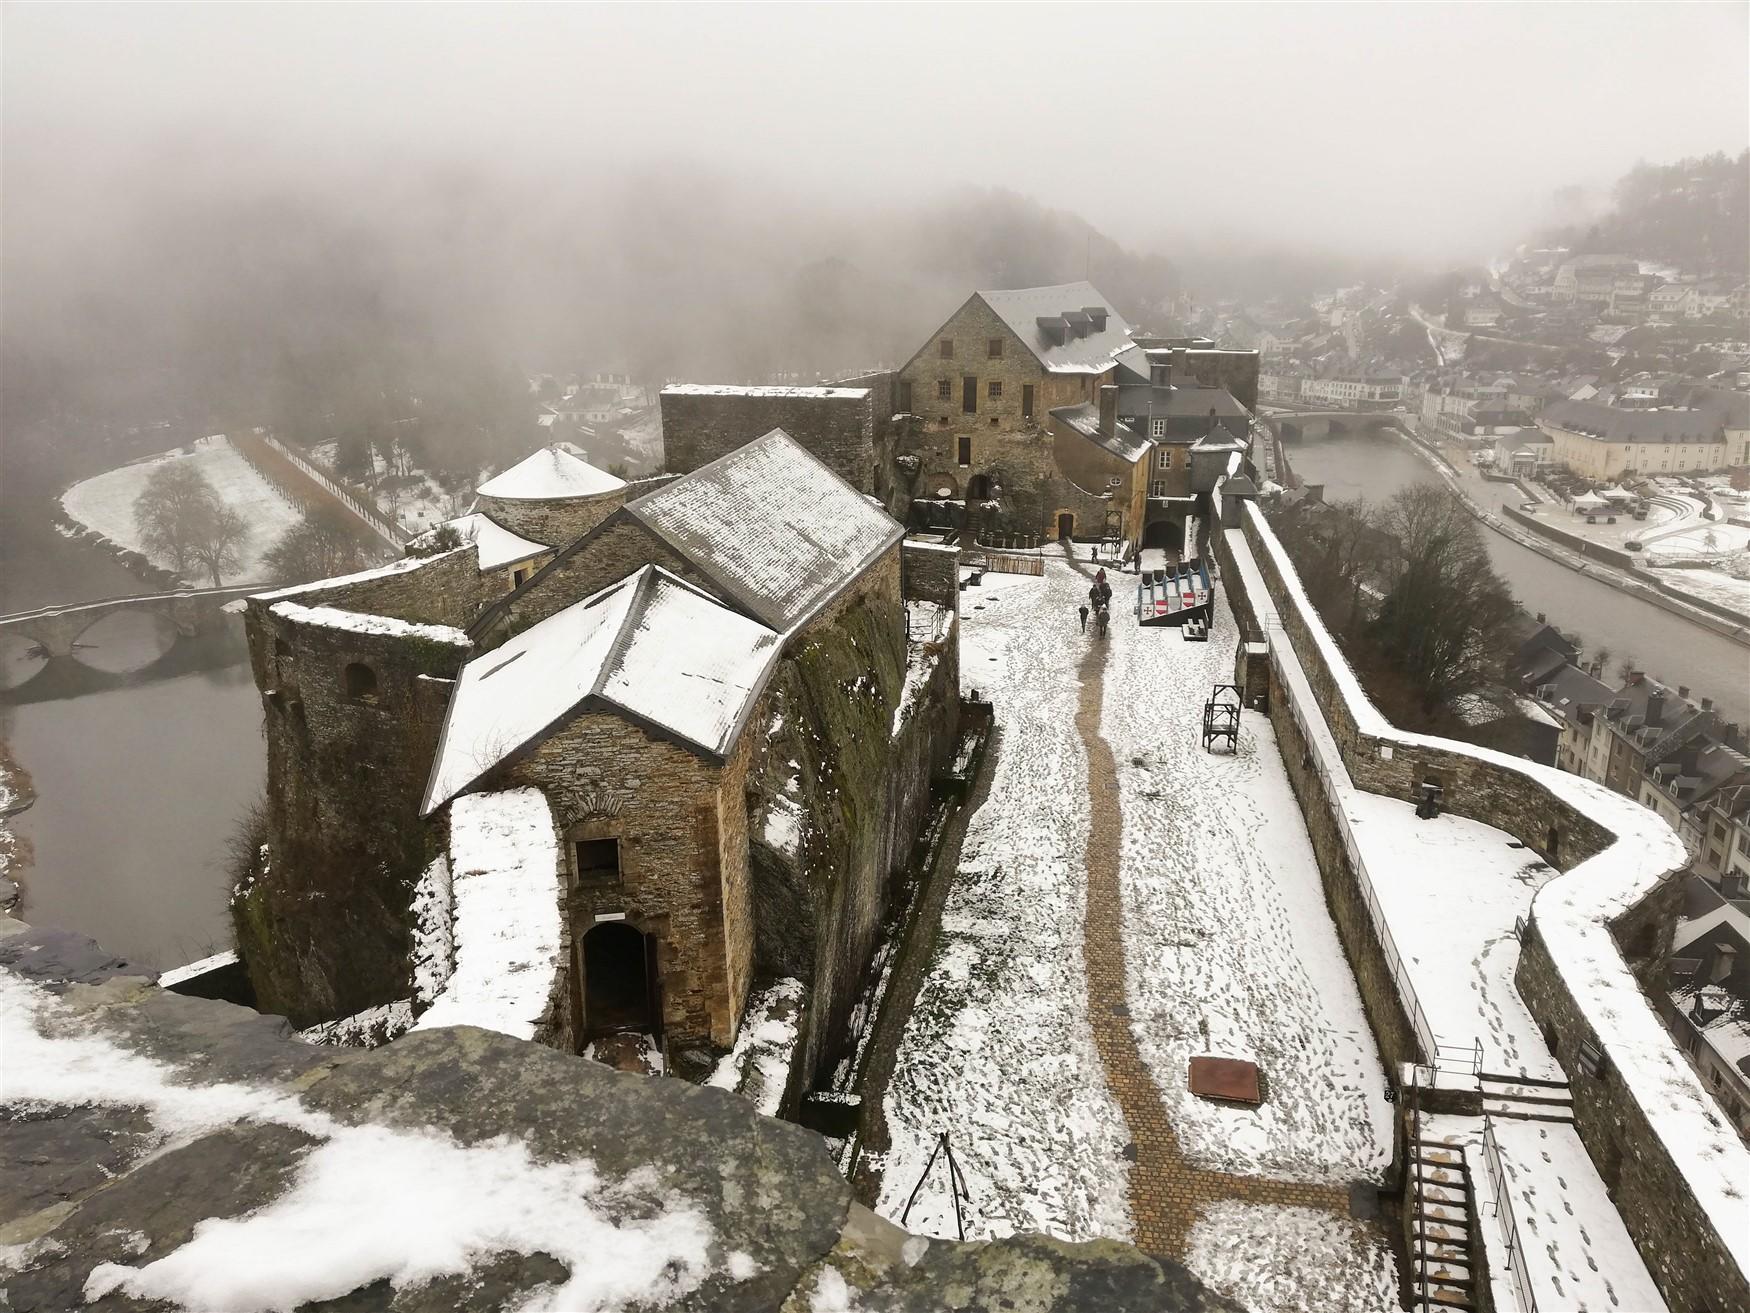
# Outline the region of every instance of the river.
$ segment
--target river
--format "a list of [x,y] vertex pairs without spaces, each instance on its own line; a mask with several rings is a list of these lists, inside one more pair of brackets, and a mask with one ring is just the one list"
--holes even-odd
[[[1559,564],[1484,526],[1484,538],[1495,567],[1527,610],[1542,613],[1562,631],[1579,634],[1590,651],[1607,646],[1611,652],[1609,680],[1620,659],[1632,656],[1650,675],[1668,685],[1688,685],[1692,697],[1711,696],[1726,719],[1750,725],[1750,649],[1594,577]],[[1371,502],[1383,501],[1407,484],[1440,482],[1433,470],[1400,438],[1376,434],[1320,438],[1288,446],[1288,459],[1294,472],[1310,483],[1324,483],[1327,501],[1364,497]],[[1513,487],[1478,482],[1479,500],[1495,494],[1487,504],[1497,507]]]
[[[233,635],[192,674],[52,701],[0,706],[0,735],[33,779],[38,801],[8,822],[34,849],[34,860],[17,877],[25,892],[17,914],[28,921],[79,931],[145,968],[163,969],[230,945],[225,868],[227,840],[239,815],[260,792],[264,770],[260,704],[243,655],[240,621],[233,621]],[[152,590],[97,551],[66,542],[9,510],[0,522],[0,613]],[[117,616],[88,631],[80,659],[101,670],[130,672],[152,661],[169,646],[170,636],[146,616]],[[12,641],[3,655],[8,683],[30,674],[34,666]]]

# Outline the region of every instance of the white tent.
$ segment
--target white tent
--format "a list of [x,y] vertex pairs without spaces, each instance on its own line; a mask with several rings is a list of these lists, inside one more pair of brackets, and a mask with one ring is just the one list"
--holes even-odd
[[1603,491],[1601,496],[1608,501],[1618,503],[1636,501],[1636,495],[1618,486],[1614,486]]
[[1593,493],[1588,492],[1575,498],[1572,504],[1577,511],[1587,511],[1600,509],[1607,505],[1606,501],[1601,497]]

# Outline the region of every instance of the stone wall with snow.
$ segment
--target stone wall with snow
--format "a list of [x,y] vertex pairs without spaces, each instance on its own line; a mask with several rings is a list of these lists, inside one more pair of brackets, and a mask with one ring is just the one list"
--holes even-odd
[[[1657,1017],[1638,980],[1656,962],[1668,934],[1665,910],[1687,861],[1680,842],[1653,812],[1587,781],[1489,750],[1396,730],[1371,704],[1307,598],[1285,552],[1255,503],[1244,505],[1238,528],[1216,538],[1223,580],[1249,637],[1290,644],[1354,784],[1371,792],[1408,799],[1422,782],[1439,783],[1448,809],[1505,830],[1564,873],[1537,891],[1515,982],[1571,1084],[1577,1127],[1641,1254],[1673,1309],[1750,1306],[1750,1152],[1725,1123]],[[1338,889],[1331,902],[1371,1015],[1390,1019],[1395,991],[1354,891]],[[1339,872],[1347,862],[1325,798],[1310,790],[1301,795],[1321,866]],[[1285,748],[1311,760],[1293,714],[1272,686],[1271,709]],[[1406,1018],[1378,1030],[1389,1057],[1416,1051]],[[1288,762],[1302,788],[1313,772]]]

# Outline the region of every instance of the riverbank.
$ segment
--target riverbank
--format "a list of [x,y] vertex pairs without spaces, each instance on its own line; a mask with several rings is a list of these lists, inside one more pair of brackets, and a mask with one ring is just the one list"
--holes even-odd
[[20,882],[23,870],[30,864],[31,846],[9,822],[10,818],[28,809],[37,799],[30,775],[14,758],[6,741],[0,737],[0,912],[9,912],[18,902],[22,893]]
[[1537,532],[1508,523],[1474,499],[1449,459],[1427,440],[1399,425],[1388,430],[1401,435],[1415,454],[1438,474],[1478,520],[1499,534],[1557,564],[1623,590],[1663,610],[1740,645],[1750,647],[1750,625],[1715,614],[1701,606],[1673,596],[1656,581],[1643,580],[1618,567],[1586,559],[1542,534],[1542,524]]

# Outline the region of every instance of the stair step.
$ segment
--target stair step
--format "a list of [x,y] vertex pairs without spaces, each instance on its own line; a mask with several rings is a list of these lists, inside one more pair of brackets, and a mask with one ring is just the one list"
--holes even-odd
[[1424,1276],[1431,1286],[1437,1284],[1453,1288],[1469,1290],[1475,1285],[1468,1269],[1449,1265],[1420,1263],[1419,1274]]
[[1573,1124],[1572,1104],[1544,1101],[1500,1100],[1485,1098],[1483,1102],[1484,1115],[1503,1118]]
[[1469,1247],[1469,1228],[1467,1224],[1440,1220],[1425,1221],[1417,1218],[1413,1228],[1414,1235],[1421,1241]]
[[1491,1100],[1536,1104],[1545,1104],[1571,1107],[1573,1103],[1571,1090],[1565,1088],[1559,1089],[1545,1086],[1524,1085],[1482,1089],[1482,1096],[1485,1103]]
[[1436,1310],[1473,1310],[1476,1306],[1467,1292],[1442,1290],[1437,1291],[1431,1289],[1422,1308]]
[[1457,1263],[1469,1268],[1470,1263],[1470,1251],[1468,1245],[1447,1243],[1436,1240],[1422,1240],[1416,1256],[1423,1261]]
[[1552,1079],[1502,1073],[1483,1072],[1479,1076],[1479,1081],[1484,1084],[1534,1086],[1565,1090],[1569,1088],[1569,1082],[1563,1079]]
[[1432,1184],[1420,1184],[1414,1196],[1419,1207],[1437,1206],[1462,1210],[1467,1204],[1467,1198],[1462,1188]]

